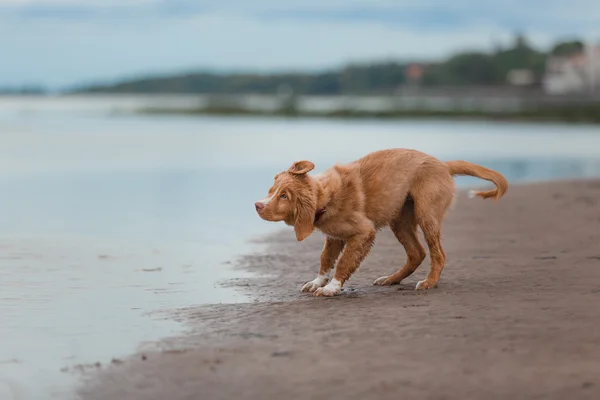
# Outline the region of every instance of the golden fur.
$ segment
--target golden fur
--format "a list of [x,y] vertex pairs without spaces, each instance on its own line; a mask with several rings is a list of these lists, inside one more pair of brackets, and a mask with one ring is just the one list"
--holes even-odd
[[[407,252],[407,260],[404,266],[392,275],[377,279],[374,284],[383,285],[397,284],[413,273],[425,258],[426,253],[417,236],[417,226],[421,227],[430,252],[431,268],[426,279],[417,285],[417,289],[427,289],[437,287],[446,257],[440,241],[441,225],[454,196],[454,175],[470,175],[493,182],[497,188],[487,191],[474,193],[478,197],[499,199],[506,192],[508,184],[505,178],[497,172],[465,161],[444,162],[419,151],[407,149],[389,149],[371,153],[353,162],[343,165],[335,165],[316,178],[307,174],[315,167],[311,161],[296,161],[288,170],[278,173],[267,197],[255,204],[258,214],[266,221],[283,221],[293,227],[298,241],[302,241],[312,233],[315,228],[323,232],[326,236],[320,262],[319,279],[315,285],[305,285],[302,291],[312,291],[317,296],[338,294],[343,283],[348,280],[368,254],[374,243],[376,231],[388,225]],[[324,288],[329,272],[338,260],[334,276],[338,288]]]

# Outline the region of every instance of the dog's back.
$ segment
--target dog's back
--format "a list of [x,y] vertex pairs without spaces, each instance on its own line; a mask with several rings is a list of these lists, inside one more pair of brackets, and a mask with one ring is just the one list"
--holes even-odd
[[378,227],[387,225],[399,212],[405,200],[415,186],[423,185],[434,180],[440,185],[453,186],[453,180],[449,172],[447,165],[434,157],[418,151],[409,149],[389,149],[371,153],[350,164],[360,172],[361,187],[364,197],[364,209],[367,216]]

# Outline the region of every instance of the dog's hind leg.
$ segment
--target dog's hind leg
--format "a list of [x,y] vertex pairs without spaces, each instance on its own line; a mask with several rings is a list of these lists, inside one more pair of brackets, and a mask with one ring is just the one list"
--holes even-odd
[[414,208],[414,201],[409,197],[403,206],[400,213],[390,225],[393,232],[398,240],[403,246],[406,252],[407,258],[406,262],[402,268],[390,276],[384,276],[377,279],[374,283],[376,285],[391,285],[398,284],[404,279],[412,274],[420,265],[426,257],[426,253],[417,236],[417,223]]
[[440,225],[438,221],[432,219],[428,220],[424,220],[420,223],[430,251],[431,267],[426,279],[418,282],[415,289],[425,289],[436,288],[445,264],[446,256],[441,244],[441,238]]
[[446,261],[446,255],[441,244],[441,230],[442,222],[453,199],[454,193],[454,186],[451,176],[446,180],[438,176],[436,179],[420,185],[414,193],[415,205],[415,214],[418,225],[421,227],[430,252],[431,267],[426,279],[417,283],[416,289],[425,289],[436,288]]

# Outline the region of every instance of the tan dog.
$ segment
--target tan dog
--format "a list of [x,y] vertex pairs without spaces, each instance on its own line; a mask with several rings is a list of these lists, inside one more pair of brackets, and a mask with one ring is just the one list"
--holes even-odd
[[[417,226],[421,227],[430,252],[431,268],[425,280],[418,282],[416,289],[436,288],[446,259],[440,240],[442,222],[454,196],[454,175],[470,175],[493,182],[497,189],[473,193],[478,197],[499,199],[506,192],[508,184],[504,176],[492,170],[464,161],[443,162],[431,156],[418,151],[406,149],[390,149],[371,153],[360,159],[345,165],[335,165],[319,176],[311,177],[307,173],[315,168],[311,161],[297,161],[286,171],[276,174],[274,185],[269,189],[267,197],[255,203],[256,210],[262,219],[269,221],[282,221],[293,227],[298,241],[304,240],[316,228],[326,235],[324,247],[322,251],[318,277],[302,286],[302,292],[314,292],[314,296],[333,296],[339,294],[343,285],[357,269],[372,248],[377,230],[388,225],[407,252],[407,260],[404,266],[392,275],[379,278],[375,281],[376,285],[396,285],[413,273],[426,257],[426,253],[417,236]],[[333,279],[328,283],[329,273],[341,253]]]

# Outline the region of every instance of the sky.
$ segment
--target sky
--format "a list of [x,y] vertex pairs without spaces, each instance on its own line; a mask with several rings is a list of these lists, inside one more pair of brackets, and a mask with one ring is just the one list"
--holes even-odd
[[490,50],[494,43],[509,44],[515,31],[524,32],[534,45],[547,48],[556,40],[578,37],[600,42],[600,1],[596,0],[437,0],[113,0],[0,0],[0,86],[38,84],[56,89],[93,82],[111,82],[143,75],[184,72],[197,70],[236,71],[319,70],[338,67],[353,62],[418,59],[439,59],[461,50]]

